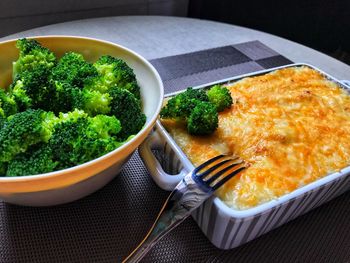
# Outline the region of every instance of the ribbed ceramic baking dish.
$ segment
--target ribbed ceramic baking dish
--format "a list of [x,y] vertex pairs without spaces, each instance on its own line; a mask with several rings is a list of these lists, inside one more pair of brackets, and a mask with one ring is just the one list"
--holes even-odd
[[[230,249],[236,247],[262,235],[275,228],[311,210],[332,199],[350,189],[350,165],[339,172],[334,173],[326,176],[277,199],[250,209],[238,211],[228,207],[225,203],[215,196],[208,200],[199,208],[192,215],[204,233],[215,246],[222,249]],[[153,132],[149,136],[141,145],[139,149],[141,157],[154,180],[160,187],[166,190],[171,190],[182,178],[187,173],[194,168],[190,161],[164,128],[158,120]],[[265,74],[275,70],[290,67],[307,66],[316,70],[330,80],[336,83],[341,87],[349,90],[348,82],[338,80],[311,65],[301,64],[292,64],[248,74],[200,86],[195,88],[205,88],[217,84],[225,84],[234,82],[243,78]],[[165,95],[168,97],[175,95],[176,93]]]

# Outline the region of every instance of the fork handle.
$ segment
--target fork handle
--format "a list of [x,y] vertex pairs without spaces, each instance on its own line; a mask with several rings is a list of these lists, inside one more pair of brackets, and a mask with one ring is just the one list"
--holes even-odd
[[146,236],[136,248],[123,262],[139,262],[157,242],[178,225],[184,220],[212,194],[206,189],[202,189],[195,182],[192,177],[192,172],[184,177],[168,197],[158,215],[156,220]]

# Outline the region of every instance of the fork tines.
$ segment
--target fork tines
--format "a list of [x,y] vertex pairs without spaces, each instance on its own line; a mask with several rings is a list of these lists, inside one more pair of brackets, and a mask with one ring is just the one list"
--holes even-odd
[[203,184],[208,188],[214,191],[220,187],[234,176],[243,170],[247,168],[247,164],[241,159],[237,156],[219,155],[207,161],[196,168],[195,168],[193,172],[193,176],[194,176],[201,180],[196,180]]

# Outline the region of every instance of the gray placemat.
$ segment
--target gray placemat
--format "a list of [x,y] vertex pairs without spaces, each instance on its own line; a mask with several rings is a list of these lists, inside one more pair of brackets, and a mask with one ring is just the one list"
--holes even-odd
[[[54,207],[40,208],[22,207],[0,203],[0,262],[119,262],[134,248],[147,232],[168,193],[160,189],[154,184],[136,152],[117,178],[98,192],[78,201],[68,204]],[[350,192],[340,197],[297,219],[241,247],[227,251],[217,249],[207,240],[192,218],[188,219],[156,245],[142,262],[350,262]],[[290,63],[290,61],[259,42],[256,41],[159,59],[151,61],[159,71],[164,81],[166,93],[216,80],[271,67]]]

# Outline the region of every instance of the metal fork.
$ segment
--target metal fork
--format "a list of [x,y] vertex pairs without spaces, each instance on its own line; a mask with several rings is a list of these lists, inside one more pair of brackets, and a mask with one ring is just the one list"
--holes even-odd
[[219,155],[207,161],[196,168],[184,177],[171,193],[167,199],[150,230],[142,241],[136,248],[123,262],[139,262],[157,242],[178,225],[185,219],[220,187],[230,179],[246,168],[247,168],[247,163],[238,157]]

